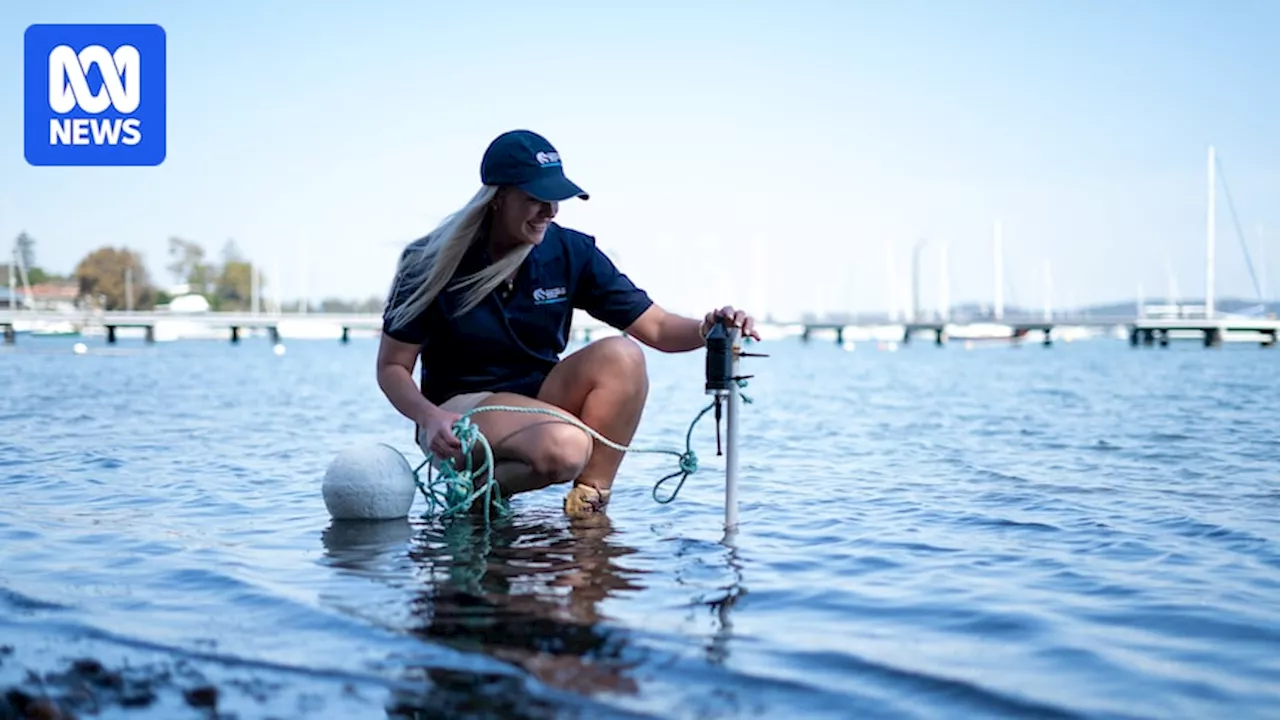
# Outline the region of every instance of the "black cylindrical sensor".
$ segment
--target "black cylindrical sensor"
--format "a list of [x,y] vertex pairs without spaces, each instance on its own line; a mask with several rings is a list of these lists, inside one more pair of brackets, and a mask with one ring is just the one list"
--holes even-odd
[[706,392],[729,391],[732,380],[732,352],[730,331],[726,320],[718,318],[716,322],[712,325],[705,339],[706,355]]

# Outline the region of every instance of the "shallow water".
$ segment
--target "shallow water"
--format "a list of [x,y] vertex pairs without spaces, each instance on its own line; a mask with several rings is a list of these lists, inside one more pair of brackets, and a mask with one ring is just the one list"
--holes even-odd
[[[293,341],[281,358],[264,341],[90,344],[87,356],[71,354],[71,340],[22,337],[0,355],[0,718],[5,687],[122,717],[202,717],[183,691],[212,686],[219,712],[240,717],[958,717],[1264,717],[1280,702],[1280,418],[1273,399],[1279,354],[1253,346],[1141,348],[1113,341],[973,350],[920,344],[895,353],[784,341],[760,344],[742,422],[741,532],[722,543],[723,478],[710,416],[693,437],[702,466],[669,506],[652,500],[653,482],[676,468],[668,455],[634,455],[625,462],[606,523],[571,524],[559,510],[560,488],[518,498],[516,519],[493,528],[420,519],[376,524],[332,523],[322,502],[319,482],[333,454],[353,443],[390,442],[417,462],[409,428],[380,395],[373,379],[374,342]],[[682,449],[687,426],[703,405],[701,355],[650,356],[651,396],[636,445]],[[87,657],[120,674],[113,681],[56,674]]]

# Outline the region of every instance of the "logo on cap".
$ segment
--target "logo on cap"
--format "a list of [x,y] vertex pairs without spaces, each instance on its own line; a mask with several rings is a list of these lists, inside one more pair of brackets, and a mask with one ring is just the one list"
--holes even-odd
[[559,202],[575,196],[585,200],[589,197],[586,192],[565,177],[560,153],[542,136],[527,130],[515,130],[502,133],[490,143],[481,161],[481,181],[487,185],[516,186],[532,197],[545,202]]

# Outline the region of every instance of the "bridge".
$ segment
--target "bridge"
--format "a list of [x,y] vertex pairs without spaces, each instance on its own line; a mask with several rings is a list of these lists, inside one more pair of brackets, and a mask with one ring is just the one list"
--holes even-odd
[[1133,316],[1064,316],[1048,320],[1020,318],[998,320],[979,318],[945,321],[941,320],[905,321],[870,316],[852,318],[845,322],[804,322],[801,340],[809,340],[813,333],[821,331],[834,332],[837,343],[843,343],[846,330],[866,327],[897,328],[902,332],[898,340],[909,344],[913,338],[921,334],[932,335],[936,345],[945,345],[953,331],[967,337],[980,334],[987,339],[1021,340],[1036,332],[1042,333],[1045,344],[1050,344],[1053,330],[1057,327],[1072,327],[1098,329],[1108,329],[1130,325],[1135,321]]
[[920,335],[932,336],[935,345],[944,345],[951,339],[1008,341],[1018,343],[1040,334],[1043,345],[1051,345],[1054,331],[1058,329],[1075,328],[1098,330],[1126,328],[1132,346],[1158,344],[1167,347],[1172,338],[1201,336],[1205,347],[1217,347],[1228,337],[1246,336],[1257,339],[1263,347],[1275,346],[1280,332],[1280,320],[1273,318],[1229,316],[1208,317],[1089,315],[1065,315],[1046,319],[1033,319],[1026,317],[1003,319],[978,318],[953,321],[895,321],[880,317],[852,318],[843,322],[804,322],[799,333],[801,340],[808,341],[818,332],[833,334],[837,343],[842,345],[849,331],[874,327],[884,329],[905,345]]
[[1280,329],[1280,320],[1273,318],[1241,317],[1220,318],[1138,318],[1130,324],[1130,343],[1135,346],[1140,343],[1150,346],[1158,340],[1161,346],[1168,346],[1172,333],[1201,334],[1205,348],[1220,346],[1228,334],[1255,334],[1260,336],[1260,344],[1266,347],[1275,346]]
[[[308,328],[307,336],[314,336],[315,330],[332,329],[344,344],[349,342],[353,331],[376,333],[383,327],[383,315],[375,313],[297,313],[208,312],[182,313],[163,311],[106,311],[66,313],[24,310],[0,310],[0,329],[5,344],[15,344],[17,333],[24,331],[36,334],[82,334],[88,332],[101,331],[110,345],[118,341],[120,329],[142,329],[146,343],[156,343],[157,328],[169,327],[196,328],[204,331],[227,330],[232,343],[238,343],[247,331],[266,331],[274,344],[282,339],[281,327]],[[574,318],[574,338],[588,339],[594,334],[608,330],[608,326],[579,311]]]
[[[935,345],[943,345],[952,339],[1002,340],[1020,343],[1039,333],[1045,346],[1051,344],[1054,331],[1060,328],[1116,329],[1126,327],[1131,344],[1167,346],[1172,338],[1201,336],[1205,347],[1217,347],[1229,336],[1244,335],[1257,338],[1263,346],[1274,346],[1280,333],[1280,319],[1256,317],[1157,317],[1064,315],[1047,320],[1024,317],[997,320],[980,318],[955,321],[899,321],[880,316],[858,316],[839,322],[824,321],[776,322],[761,325],[762,332],[773,337],[796,335],[804,342],[821,332],[833,334],[837,343],[843,344],[848,333],[875,328],[905,344],[921,334],[932,337]],[[207,334],[211,330],[227,330],[232,343],[238,343],[247,331],[266,331],[273,343],[281,342],[283,325],[309,338],[330,332],[346,344],[354,332],[379,333],[383,318],[377,313],[277,313],[221,312],[180,313],[161,311],[59,313],[24,310],[0,310],[0,330],[5,344],[15,344],[18,332],[26,331],[35,334],[104,334],[108,344],[117,343],[120,328],[142,329],[146,343],[155,343],[158,327],[198,328]],[[588,341],[594,336],[616,332],[612,328],[579,310],[575,313],[572,340]]]

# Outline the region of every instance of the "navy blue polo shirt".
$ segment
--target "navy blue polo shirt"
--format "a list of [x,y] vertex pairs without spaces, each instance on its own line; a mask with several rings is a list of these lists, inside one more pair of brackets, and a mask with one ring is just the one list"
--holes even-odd
[[[395,340],[421,345],[422,391],[437,406],[456,394],[479,391],[510,391],[534,397],[567,346],[575,307],[619,330],[624,330],[653,304],[649,296],[616,267],[597,246],[593,237],[551,222],[541,243],[533,247],[518,271],[510,296],[497,289],[464,315],[456,316],[466,290],[446,288],[419,317],[399,330],[390,330],[389,311],[384,314],[384,331]],[[486,266],[489,262],[486,242],[473,243],[449,284]],[[398,277],[389,308],[411,295],[414,287],[402,287]]]

